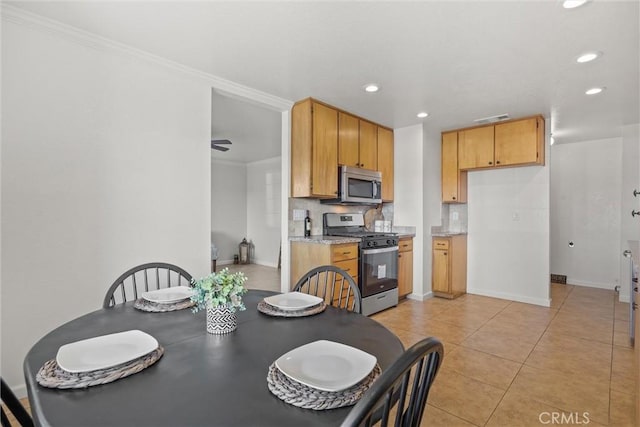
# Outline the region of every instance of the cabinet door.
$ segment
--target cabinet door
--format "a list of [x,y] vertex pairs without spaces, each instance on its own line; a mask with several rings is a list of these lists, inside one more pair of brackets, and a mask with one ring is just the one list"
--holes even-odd
[[413,287],[413,251],[406,251],[398,253],[398,292],[399,296],[403,296],[412,293]]
[[494,166],[494,126],[483,127],[470,129],[458,132],[458,165],[459,169],[468,169],[488,167]]
[[446,203],[466,203],[466,172],[460,172],[458,168],[458,132],[442,133],[441,171],[442,187],[442,201]]
[[359,166],[359,120],[355,117],[345,113],[340,112],[338,118],[339,129],[338,134],[339,155],[338,159],[338,163],[344,165],[356,167]]
[[377,126],[369,122],[361,120],[359,122],[360,129],[359,134],[359,167],[371,170],[377,170]]
[[449,284],[449,263],[448,250],[433,250],[433,266],[432,291],[435,292],[450,293]]
[[536,163],[539,157],[538,148],[538,127],[539,123],[537,118],[532,118],[521,120],[495,125],[495,165],[511,165]]
[[337,193],[337,181],[338,175],[337,160],[338,111],[318,103],[314,103],[312,113],[313,117],[312,180],[312,194],[321,197],[335,197]]
[[394,151],[393,132],[384,128],[378,127],[377,133],[378,135],[378,165],[377,170],[382,173],[382,197],[383,201],[393,201],[394,193]]

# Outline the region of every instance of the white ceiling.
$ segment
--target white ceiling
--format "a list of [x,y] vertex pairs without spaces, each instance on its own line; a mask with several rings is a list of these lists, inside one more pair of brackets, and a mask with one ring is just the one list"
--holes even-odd
[[[621,125],[639,122],[640,62],[639,1],[593,1],[577,9],[565,10],[559,1],[510,1],[494,2],[476,1],[382,2],[211,2],[137,2],[121,1],[99,2],[19,2],[11,4],[227,79],[293,101],[312,96],[393,128],[425,122],[428,132],[472,125],[472,119],[503,113],[516,117],[540,113],[551,118],[556,143],[580,141],[619,136]],[[587,50],[604,51],[604,57],[592,63],[576,64],[575,57]],[[378,82],[383,88],[378,94],[366,94],[361,87],[368,82]],[[583,92],[593,86],[607,86],[602,94],[588,97]],[[428,119],[416,119],[417,111],[429,111]]]

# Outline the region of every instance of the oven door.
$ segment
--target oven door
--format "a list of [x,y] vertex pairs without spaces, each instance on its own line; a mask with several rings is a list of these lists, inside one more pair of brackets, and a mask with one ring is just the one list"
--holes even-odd
[[370,249],[361,249],[361,269],[359,278],[361,285],[362,298],[392,289],[397,288],[398,256],[398,245],[393,247]]

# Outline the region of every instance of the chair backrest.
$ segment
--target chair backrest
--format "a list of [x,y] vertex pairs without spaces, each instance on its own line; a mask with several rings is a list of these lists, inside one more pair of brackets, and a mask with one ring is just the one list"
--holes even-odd
[[292,291],[302,292],[323,298],[327,304],[352,311],[356,313],[361,313],[361,296],[357,285],[352,277],[345,271],[337,267],[330,265],[324,265],[313,269],[306,273],[298,282]]
[[342,424],[342,427],[369,426],[380,421],[382,426],[387,426],[392,418],[395,427],[419,427],[424,411],[429,391],[443,359],[444,352],[442,344],[436,338],[430,337],[417,343],[403,353],[388,369],[383,372],[352,409]]
[[[32,418],[12,391],[5,382],[4,379],[0,379],[1,386],[0,393],[1,399],[2,401],[21,426],[26,427],[33,427],[34,425]],[[7,415],[4,410],[5,409],[0,408],[0,415],[1,425],[4,427],[10,427],[11,425]]]
[[171,264],[155,262],[137,266],[130,269],[117,278],[109,288],[103,301],[103,308],[108,308],[118,304],[137,299],[142,292],[175,286],[189,286],[192,276],[180,267]]

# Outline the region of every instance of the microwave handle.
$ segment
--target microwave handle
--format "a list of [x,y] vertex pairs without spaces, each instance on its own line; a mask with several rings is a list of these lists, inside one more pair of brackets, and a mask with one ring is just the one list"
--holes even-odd
[[373,195],[374,198],[377,197],[378,193],[378,182],[376,181],[372,181]]

